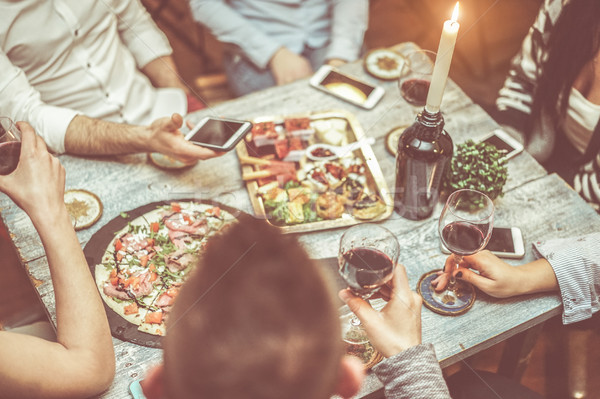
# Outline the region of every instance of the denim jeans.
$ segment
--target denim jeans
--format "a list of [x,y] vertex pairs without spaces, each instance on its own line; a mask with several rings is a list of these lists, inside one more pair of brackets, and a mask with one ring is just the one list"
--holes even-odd
[[[233,94],[237,96],[241,96],[249,93],[267,88],[275,85],[275,80],[269,68],[261,69],[257,67],[251,62],[247,58],[239,49],[234,48],[225,50],[224,57],[225,70],[230,88]],[[317,49],[305,48],[302,55],[310,61],[313,70],[318,69],[324,62],[327,51],[327,47],[323,47]]]

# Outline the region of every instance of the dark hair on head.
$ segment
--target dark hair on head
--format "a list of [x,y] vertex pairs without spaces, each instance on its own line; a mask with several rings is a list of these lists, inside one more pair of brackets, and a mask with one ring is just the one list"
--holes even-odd
[[343,352],[340,336],[340,323],[332,292],[318,265],[310,259],[294,237],[281,234],[279,230],[263,221],[247,216],[242,216],[221,234],[210,239],[199,265],[184,284],[167,322],[167,332],[164,342],[165,383],[169,397],[181,399],[186,397],[253,399],[327,398],[333,394]]
[[548,54],[542,69],[542,73],[537,86],[533,103],[530,130],[533,126],[533,121],[540,120],[542,113],[546,113],[553,118],[553,122],[557,126],[566,113],[571,89],[576,79],[586,64],[591,61],[600,49],[600,0],[572,0],[564,6],[558,19],[551,33],[548,44]]

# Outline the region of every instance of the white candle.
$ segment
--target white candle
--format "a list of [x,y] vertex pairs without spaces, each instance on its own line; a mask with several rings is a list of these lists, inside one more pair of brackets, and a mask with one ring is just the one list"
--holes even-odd
[[439,110],[446,84],[450,67],[457,36],[460,25],[457,21],[459,4],[457,1],[451,20],[444,21],[443,29],[440,40],[433,72],[426,102],[426,111],[436,114]]

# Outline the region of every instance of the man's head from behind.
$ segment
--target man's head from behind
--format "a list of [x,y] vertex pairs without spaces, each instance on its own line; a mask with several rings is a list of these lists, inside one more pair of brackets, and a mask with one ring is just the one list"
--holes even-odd
[[284,235],[263,221],[241,216],[239,221],[209,241],[198,267],[186,282],[169,317],[167,334],[164,340],[164,368],[148,375],[144,390],[152,396],[155,387],[168,398],[278,398],[327,398],[335,392],[350,397],[358,389],[362,375],[361,365],[343,356],[338,315],[331,290],[317,265],[311,260],[293,237]]

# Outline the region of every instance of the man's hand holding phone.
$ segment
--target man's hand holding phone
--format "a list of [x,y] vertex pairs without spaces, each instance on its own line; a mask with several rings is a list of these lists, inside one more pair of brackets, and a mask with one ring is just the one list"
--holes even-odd
[[190,130],[185,136],[186,140],[195,145],[201,147],[218,152],[223,152],[232,150],[244,137],[252,128],[252,123],[248,121],[223,118],[205,117]]

